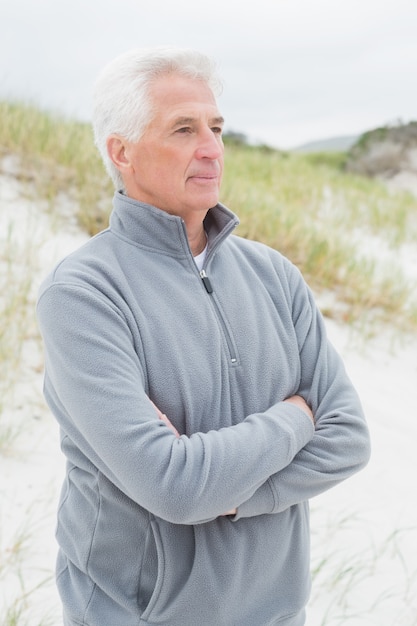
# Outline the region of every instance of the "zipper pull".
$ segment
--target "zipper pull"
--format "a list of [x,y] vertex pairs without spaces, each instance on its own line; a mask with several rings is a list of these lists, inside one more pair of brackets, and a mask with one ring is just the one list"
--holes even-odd
[[204,269],[200,271],[200,276],[203,282],[205,288],[208,294],[209,294],[213,293],[213,289],[210,281]]

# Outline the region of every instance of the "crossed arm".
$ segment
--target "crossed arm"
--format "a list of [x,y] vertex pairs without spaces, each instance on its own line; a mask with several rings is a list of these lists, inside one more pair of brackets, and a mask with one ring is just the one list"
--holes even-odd
[[[285,400],[285,402],[291,403],[297,406],[306,413],[313,423],[314,426],[315,422],[314,417],[310,408],[302,397],[297,395],[295,395]],[[162,413],[156,405],[152,402],[160,420],[164,422],[174,433],[177,438],[181,437],[179,433],[175,427],[168,418],[166,414]],[[235,509],[230,510],[223,514],[223,516],[234,515],[237,513],[237,508],[233,508]]]
[[[300,377],[295,395],[274,404],[262,412],[240,417],[233,426],[185,437],[176,432],[168,417],[151,405],[141,382],[137,354],[133,349],[132,334],[135,326],[130,327],[118,308],[92,289],[56,282],[44,292],[38,304],[38,316],[44,340],[46,364],[45,397],[74,447],[125,494],[144,508],[174,524],[195,524],[205,522],[224,514],[235,515],[234,520],[265,514],[275,514],[319,494],[361,469],[369,458],[369,437],[360,403],[337,354],[326,340],[324,325],[313,304],[308,306],[302,293],[293,298],[293,315],[299,351]],[[66,310],[66,316],[57,316],[57,310]]]

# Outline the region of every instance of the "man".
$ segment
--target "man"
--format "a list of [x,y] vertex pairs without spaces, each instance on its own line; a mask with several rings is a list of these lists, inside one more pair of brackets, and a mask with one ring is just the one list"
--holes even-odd
[[218,201],[223,167],[222,118],[214,98],[217,84],[210,61],[196,52],[171,49],[132,52],[118,58],[104,70],[96,85],[94,120],[96,140],[117,187],[109,228],[60,263],[41,288],[37,313],[45,345],[45,396],[61,427],[67,470],[58,516],[57,536],[60,547],[56,578],[63,604],[65,626],[260,626],[304,624],[310,585],[308,499],[331,487],[363,467],[369,457],[369,439],[360,403],[340,360],[327,339],[323,322],[309,291],[297,269],[278,252],[231,234],[239,220]]

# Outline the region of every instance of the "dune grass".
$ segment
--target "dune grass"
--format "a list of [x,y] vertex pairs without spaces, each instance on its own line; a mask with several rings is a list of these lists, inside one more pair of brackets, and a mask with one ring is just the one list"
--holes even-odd
[[[391,252],[393,257],[400,244],[417,242],[417,199],[406,193],[391,194],[383,183],[343,172],[344,154],[301,155],[231,143],[226,146],[226,165],[221,200],[239,215],[241,223],[237,234],[261,241],[280,250],[298,266],[313,289],[318,293],[331,292],[334,297],[331,305],[325,308],[324,314],[351,322],[359,322],[381,320],[406,330],[417,328],[417,301],[413,298],[408,278],[398,262],[387,263],[382,276],[379,270],[379,257],[368,253],[367,238],[379,238],[384,249]],[[31,106],[2,102],[0,106],[1,131],[0,144],[2,152],[18,153],[22,161],[22,174],[35,182],[37,191],[50,202],[51,210],[58,193],[66,192],[77,202],[79,223],[91,236],[107,225],[113,190],[94,145],[90,125],[61,118]]]
[[381,182],[346,174],[341,167],[342,157],[321,158],[258,150],[246,150],[232,147],[228,152],[228,163],[224,186],[223,200],[235,209],[241,218],[240,234],[264,242],[285,254],[301,269],[307,281],[316,292],[330,291],[335,295],[334,308],[324,312],[331,317],[342,316],[345,321],[381,320],[405,328],[415,328],[417,324],[417,303],[411,299],[412,289],[401,267],[395,263],[387,264],[382,275],[379,269],[380,257],[368,254],[367,243],[370,238],[380,237],[382,247],[393,254],[403,242],[417,242],[417,200],[407,193],[391,194]]
[[[309,605],[318,609],[321,617],[320,626],[346,626],[358,624],[362,626],[372,618],[372,624],[381,623],[393,626],[417,626],[417,566],[410,567],[411,562],[407,550],[407,544],[415,542],[417,535],[417,526],[397,528],[386,533],[377,533],[362,521],[359,513],[348,510],[329,517],[326,524],[319,526],[312,524],[312,561],[311,565],[313,582],[312,594]],[[313,504],[312,513],[313,521],[316,512]],[[393,606],[397,609],[393,615]],[[379,584],[375,585],[375,578]]]
[[[26,563],[34,547],[39,544],[36,540],[38,529],[39,521],[36,517],[36,513],[32,510],[33,506],[30,504],[20,527],[16,528],[13,535],[6,540],[0,535],[0,584],[1,618],[1,626],[56,626],[56,619],[52,618],[53,607],[47,607],[41,617],[34,619],[31,601],[39,590],[47,590],[54,582],[54,576],[52,572],[42,570],[34,572],[28,571]],[[27,577],[36,574],[34,583],[28,584]]]
[[41,110],[35,106],[20,103],[0,102],[0,149],[3,154],[13,153],[18,155],[22,164],[20,176],[34,183],[37,194],[50,201],[52,211],[55,197],[62,192],[67,193],[78,205],[78,219],[82,227],[92,235],[106,226],[113,191],[93,142],[91,125],[65,118]]
[[31,246],[29,245],[23,250],[19,247],[14,236],[13,230],[10,226],[5,233],[0,233],[0,397],[0,454],[8,450],[17,434],[19,428],[4,413],[4,404],[11,398],[16,380],[19,374],[19,367],[23,345],[28,337],[29,328],[33,326],[33,305],[31,306],[30,296],[33,276]]

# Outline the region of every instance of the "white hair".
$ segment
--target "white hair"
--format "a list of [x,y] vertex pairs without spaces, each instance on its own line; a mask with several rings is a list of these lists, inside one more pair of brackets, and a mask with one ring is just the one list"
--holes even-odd
[[130,141],[135,142],[139,140],[152,119],[153,111],[149,88],[155,79],[168,74],[174,74],[202,81],[207,84],[215,96],[221,93],[221,82],[217,74],[214,62],[207,56],[194,50],[168,47],[158,47],[147,49],[135,49],[119,56],[107,65],[98,76],[93,93],[93,126],[95,142],[105,166],[117,189],[122,189],[124,185],[119,171],[110,158],[107,151],[107,139],[112,134],[117,134]]

